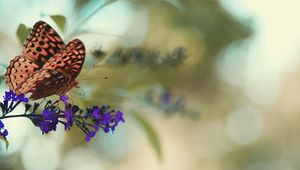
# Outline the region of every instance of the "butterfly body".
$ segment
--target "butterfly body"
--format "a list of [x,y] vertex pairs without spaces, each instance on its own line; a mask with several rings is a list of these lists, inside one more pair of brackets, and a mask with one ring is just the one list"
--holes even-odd
[[24,94],[31,93],[30,98],[34,100],[50,96],[55,94],[58,95],[65,95],[68,91],[74,87],[78,87],[79,82],[75,80],[80,72],[84,62],[85,56],[85,48],[83,44],[78,38],[70,41],[66,46],[54,29],[50,27],[47,23],[40,21],[34,25],[31,33],[24,44],[22,51],[22,55],[20,55],[11,60],[10,64],[7,69],[5,76],[6,76],[6,81],[10,88],[18,94],[22,93]]

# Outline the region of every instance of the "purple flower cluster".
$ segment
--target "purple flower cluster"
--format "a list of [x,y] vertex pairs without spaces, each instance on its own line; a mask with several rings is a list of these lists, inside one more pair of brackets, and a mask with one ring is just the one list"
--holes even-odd
[[[6,139],[8,132],[1,121],[1,119],[12,117],[24,117],[28,118],[32,121],[34,125],[40,128],[42,134],[46,134],[52,131],[56,131],[58,123],[64,124],[66,130],[70,130],[73,125],[75,125],[81,129],[86,135],[85,141],[90,141],[92,137],[94,137],[100,128],[106,133],[114,131],[119,122],[125,122],[122,111],[117,111],[111,110],[109,106],[93,106],[92,108],[80,109],[78,105],[69,104],[67,96],[61,96],[60,99],[53,102],[51,100],[47,101],[40,114],[36,113],[41,104],[39,103],[35,103],[32,105],[27,103],[29,100],[23,94],[17,95],[12,91],[8,91],[10,92],[5,92],[4,101],[0,102],[0,106],[2,110],[2,116],[0,116],[0,135]],[[25,104],[25,110],[24,114],[18,115],[13,115],[7,116],[7,114],[14,110],[17,105],[22,102],[26,103]],[[64,107],[62,109],[58,104],[63,103]]]
[[[3,102],[0,102],[0,106],[2,113],[2,117],[4,117],[9,113],[15,109],[21,102],[27,103],[29,101],[28,98],[25,97],[24,94],[19,95],[15,94],[11,89],[10,91],[6,91],[3,97],[4,98]],[[6,138],[8,134],[8,132],[4,125],[2,121],[0,120],[0,137],[1,137],[6,140]],[[1,119],[1,116],[0,118]]]
[[55,113],[52,113],[51,110],[47,109],[46,109],[42,111],[41,115],[42,115],[39,121],[39,125],[41,132],[42,130],[42,134],[43,134],[47,133],[46,134],[51,131],[55,131],[56,129],[56,127],[58,123],[58,117],[59,115]]
[[107,133],[110,131],[114,131],[116,126],[120,123],[118,122],[125,122],[124,118],[123,117],[123,113],[119,111],[116,112],[116,113],[113,111],[109,111],[109,107],[108,106],[104,107],[106,106],[101,107],[95,106],[91,109],[87,109],[90,110],[87,112],[89,113],[84,116],[86,120],[87,119],[92,120],[92,124],[85,123],[85,124],[81,122],[77,122],[77,125],[84,129],[83,131],[85,131],[87,135],[86,137],[86,141],[90,141],[91,138],[98,132],[99,128],[102,128],[106,134]]
[[157,108],[162,110],[166,116],[172,116],[176,114],[179,114],[183,116],[188,116],[192,118],[197,118],[201,114],[198,112],[193,110],[189,110],[186,106],[186,101],[184,97],[183,96],[179,96],[167,89],[162,86],[156,86],[158,87],[153,87],[146,90],[145,95],[145,101],[148,106],[156,107]]
[[22,94],[18,95],[13,92],[13,90],[9,90],[11,91],[6,91],[4,97],[3,95],[4,100],[8,101],[23,102],[27,103],[29,100],[30,99],[26,98],[24,94]]
[[2,102],[0,102],[0,107],[2,112],[2,116],[4,116],[8,113],[15,109],[21,102],[28,103],[29,99],[24,96],[24,94],[20,94],[20,95],[15,94],[11,89],[10,91],[6,91],[4,97],[3,95],[4,101]]
[[2,136],[6,141],[6,136],[8,135],[8,131],[4,128],[4,125],[0,119],[0,136]]

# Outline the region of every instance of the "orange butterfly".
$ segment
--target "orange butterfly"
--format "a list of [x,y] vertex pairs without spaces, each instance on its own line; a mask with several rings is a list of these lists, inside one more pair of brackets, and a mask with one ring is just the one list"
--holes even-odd
[[7,84],[17,94],[24,93],[22,94],[32,93],[30,98],[34,100],[50,96],[55,94],[58,95],[64,95],[71,89],[79,85],[79,82],[75,80],[82,68],[85,58],[85,48],[83,43],[78,39],[71,40],[66,46],[55,30],[45,22],[39,21],[34,26],[29,36],[25,42],[22,49],[22,54],[11,60],[5,75]]

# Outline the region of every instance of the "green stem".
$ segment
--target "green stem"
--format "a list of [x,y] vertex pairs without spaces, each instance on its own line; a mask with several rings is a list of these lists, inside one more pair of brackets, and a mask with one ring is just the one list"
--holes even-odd
[[25,118],[34,117],[38,115],[30,114],[20,114],[18,115],[9,115],[0,117],[0,119],[14,118],[17,117],[27,117]]

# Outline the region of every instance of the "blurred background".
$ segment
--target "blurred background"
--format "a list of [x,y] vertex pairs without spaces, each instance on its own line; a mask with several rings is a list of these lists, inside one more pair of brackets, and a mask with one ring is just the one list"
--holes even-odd
[[7,151],[3,142],[0,146],[0,170],[7,170],[96,170],[151,170],[155,169],[162,170],[293,170],[300,169],[300,129],[298,121],[300,117],[300,88],[299,70],[300,25],[297,21],[300,17],[300,2],[293,0],[281,1],[239,0],[58,0],[28,0],[18,1],[0,0],[0,71],[2,76],[1,95],[8,89],[3,77],[10,60],[21,53],[22,45],[34,23],[42,19],[50,24],[66,42],[77,37],[84,42],[87,51],[85,65],[78,78],[81,84],[79,89],[74,89],[68,94],[75,103],[83,106],[99,104],[107,104],[124,111],[126,122],[120,125],[113,134],[105,134],[101,132],[87,144],[84,140],[84,134],[75,127],[70,131],[65,132],[62,126],[48,135],[42,135],[38,128],[34,127],[29,120],[19,119],[7,119],[3,121],[9,131],[8,140],[10,144]]

